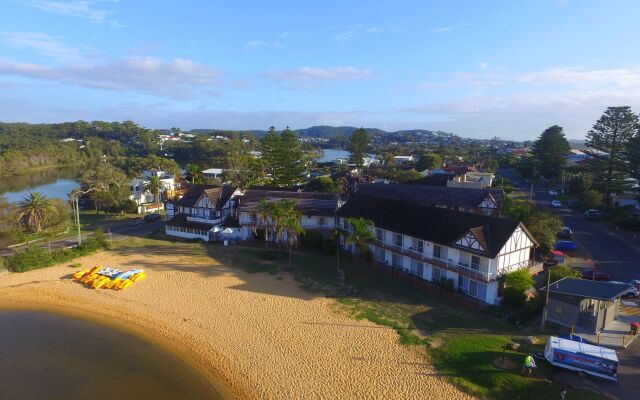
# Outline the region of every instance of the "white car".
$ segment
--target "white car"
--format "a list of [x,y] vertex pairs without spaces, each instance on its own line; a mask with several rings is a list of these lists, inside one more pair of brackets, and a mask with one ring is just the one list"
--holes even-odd
[[551,206],[555,208],[560,208],[562,207],[562,203],[561,202],[557,200],[553,200],[551,203]]
[[558,192],[557,191],[552,189],[553,190],[549,190],[548,193],[551,196],[557,196],[558,194]]
[[[639,292],[637,288],[635,287],[631,287],[620,296],[627,298],[636,298],[639,296]],[[628,284],[630,283],[618,281],[609,281],[611,283],[624,284]]]

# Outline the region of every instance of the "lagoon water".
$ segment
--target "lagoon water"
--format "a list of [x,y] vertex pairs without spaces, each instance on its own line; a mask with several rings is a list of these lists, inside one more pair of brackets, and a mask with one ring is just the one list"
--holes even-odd
[[31,192],[41,192],[50,198],[68,199],[67,195],[74,189],[79,188],[79,183],[75,180],[80,176],[81,170],[77,167],[68,167],[64,168],[57,168],[46,170],[36,171],[21,175],[7,176],[0,177],[0,194],[2,194],[11,202],[16,202],[20,201]]
[[221,398],[200,373],[174,355],[154,345],[128,333],[99,324],[51,313],[30,311],[0,311],[0,399],[102,399],[106,400],[145,399],[217,399]]

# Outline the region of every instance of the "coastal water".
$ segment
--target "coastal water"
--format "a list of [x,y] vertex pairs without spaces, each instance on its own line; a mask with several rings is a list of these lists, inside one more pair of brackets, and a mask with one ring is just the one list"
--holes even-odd
[[30,311],[0,311],[0,399],[102,399],[106,400],[143,399],[167,400],[172,399],[220,399],[211,386],[200,373],[172,354],[151,343],[125,332],[83,320],[50,313]]
[[323,153],[324,153],[322,157],[317,158],[315,161],[321,163],[332,162],[339,158],[344,159],[348,159],[350,155],[349,151],[338,149],[322,149]]
[[50,198],[68,199],[67,195],[74,189],[79,187],[77,180],[81,173],[80,167],[64,167],[30,172],[25,174],[0,177],[0,194],[2,194],[11,202],[15,202],[20,201],[31,192],[41,192]]

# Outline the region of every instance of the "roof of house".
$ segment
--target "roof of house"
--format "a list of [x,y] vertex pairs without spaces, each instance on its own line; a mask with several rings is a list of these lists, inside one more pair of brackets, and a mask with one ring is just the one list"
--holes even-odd
[[[571,278],[563,278],[549,285],[550,289],[550,293],[556,293],[593,299],[606,300],[613,300],[619,297],[631,287],[631,284],[612,282],[607,282],[590,280]],[[546,286],[539,290],[546,290]]]
[[330,216],[334,215],[338,206],[339,195],[332,193],[308,192],[294,192],[283,190],[271,190],[247,189],[240,201],[239,211],[249,211],[256,208],[261,199],[265,199],[269,202],[274,202],[283,199],[292,199],[296,201],[295,209],[304,215],[313,215]]
[[208,231],[214,227],[214,224],[209,224],[191,221],[187,221],[187,216],[183,214],[178,214],[166,222],[166,225],[170,226],[187,228],[200,230],[203,231]]
[[434,173],[412,182],[411,184],[433,186],[439,186],[446,187],[448,181],[453,179],[455,176],[455,174],[443,173]]
[[[360,217],[372,220],[376,227],[408,235],[442,245],[452,247],[459,247],[455,243],[466,234],[471,231],[482,244],[487,252],[476,252],[493,258],[499,253],[520,223],[514,220],[497,218],[478,214],[468,213],[395,199],[373,196],[359,192],[350,197],[346,204],[341,207],[337,214],[343,217]],[[473,252],[472,250],[465,248],[465,250]]]
[[215,210],[221,210],[237,189],[237,187],[227,185],[219,186],[208,186],[204,185],[202,186],[191,186],[184,195],[178,202],[178,206],[189,207],[194,207],[197,202],[203,194],[207,196],[211,203],[216,205]]
[[501,190],[487,189],[459,188],[441,186],[415,185],[411,184],[403,185],[368,185],[364,184],[358,186],[358,192],[374,196],[400,200],[418,204],[439,206],[456,207],[478,207],[489,195],[500,205],[502,204],[503,194]]

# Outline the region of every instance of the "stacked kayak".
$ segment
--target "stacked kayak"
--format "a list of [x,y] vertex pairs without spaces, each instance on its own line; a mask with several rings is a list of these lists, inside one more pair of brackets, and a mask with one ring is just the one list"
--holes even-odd
[[82,270],[73,274],[73,278],[85,284],[94,289],[98,289],[100,288],[107,289],[122,290],[127,288],[136,282],[146,277],[146,273],[141,269],[135,269],[124,271],[112,268],[94,267],[95,268]]

